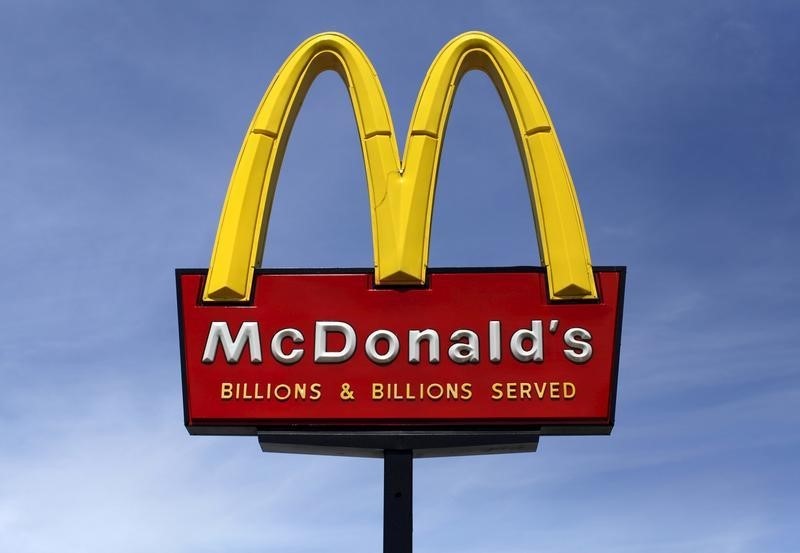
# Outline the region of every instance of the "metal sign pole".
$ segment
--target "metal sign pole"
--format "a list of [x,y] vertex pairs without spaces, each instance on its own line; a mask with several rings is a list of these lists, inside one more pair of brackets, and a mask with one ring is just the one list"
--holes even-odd
[[384,450],[384,506],[383,553],[412,553],[412,535],[413,529],[412,514],[413,450]]

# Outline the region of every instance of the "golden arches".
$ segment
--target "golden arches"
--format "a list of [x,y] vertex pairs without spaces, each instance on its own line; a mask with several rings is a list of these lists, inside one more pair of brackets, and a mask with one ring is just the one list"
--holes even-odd
[[547,271],[551,299],[584,299],[597,297],[584,227],[572,182],[550,119],[531,79],[515,56],[501,43],[485,33],[469,32],[456,37],[442,49],[429,69],[415,105],[402,165],[400,161],[389,109],[375,70],[362,50],[346,36],[326,32],[306,40],[288,58],[271,83],[254,116],[233,171],[220,222],[203,298],[209,301],[247,301],[251,293],[254,268],[259,265],[276,183],[288,135],[306,93],[317,74],[333,69],[342,77],[349,91],[364,156],[372,220],[376,283],[413,286],[425,282],[435,183],[446,123],[457,84],[465,72],[475,69],[484,71],[494,82],[511,121],[526,171],[539,241],[540,256]]
[[[336,70],[343,79],[350,93],[367,168],[371,209],[374,214],[375,196],[373,183],[384,181],[386,173],[375,166],[380,162],[367,144],[379,137],[388,137],[394,156],[392,166],[396,171],[399,163],[388,107],[379,80],[369,60],[356,44],[342,34],[325,33],[306,40],[286,60],[267,90],[256,112],[246,135],[233,172],[221,216],[203,298],[210,301],[246,301],[250,295],[254,268],[259,265],[277,180],[289,132],[307,91],[316,76],[326,70]],[[373,231],[373,247],[378,252],[377,238]],[[373,176],[370,167],[377,171],[377,176]]]

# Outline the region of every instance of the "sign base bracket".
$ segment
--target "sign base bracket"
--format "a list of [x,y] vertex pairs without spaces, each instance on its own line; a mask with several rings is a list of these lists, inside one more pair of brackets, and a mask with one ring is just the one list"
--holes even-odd
[[422,458],[502,453],[536,452],[541,431],[536,430],[449,431],[427,430],[348,431],[290,430],[258,431],[259,444],[263,452],[292,453],[384,458],[384,451],[411,451],[414,458]]

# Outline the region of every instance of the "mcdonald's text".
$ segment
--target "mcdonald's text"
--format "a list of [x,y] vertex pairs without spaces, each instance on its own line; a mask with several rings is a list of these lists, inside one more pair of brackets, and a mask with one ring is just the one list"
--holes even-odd
[[[239,363],[246,345],[249,350],[251,364],[263,363],[261,334],[258,321],[244,321],[234,339],[226,321],[212,321],[203,353],[202,362],[207,364],[214,363],[218,349],[222,351],[228,364]],[[357,349],[357,335],[352,325],[342,321],[314,321],[313,363],[345,363],[352,359]],[[508,346],[513,358],[520,362],[540,363],[544,362],[543,331],[543,320],[532,320],[529,328],[517,328],[511,335]],[[302,346],[306,340],[303,332],[295,328],[284,328],[273,333],[269,341],[271,357],[277,363],[291,365],[300,361],[306,353]],[[363,350],[369,360],[377,366],[395,362],[403,348],[397,333],[386,329],[378,329],[368,335],[363,345]],[[447,359],[456,364],[479,363],[481,356],[481,336],[476,330],[460,328],[450,333]],[[421,362],[421,350],[427,346],[427,362],[435,364],[441,361],[441,342],[438,330],[427,328],[408,330],[407,361],[414,364]],[[580,327],[568,329],[560,334],[566,347],[560,351],[571,363],[582,364],[588,362],[592,357],[591,332]],[[499,363],[503,360],[502,323],[498,319],[487,323],[489,362]],[[549,333],[558,331],[559,320],[549,320]],[[333,341],[339,341],[339,347],[330,346]]]

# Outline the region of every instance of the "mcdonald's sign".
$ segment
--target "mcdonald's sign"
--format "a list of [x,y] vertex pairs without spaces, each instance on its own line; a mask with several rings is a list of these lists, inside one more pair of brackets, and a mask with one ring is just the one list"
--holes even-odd
[[[265,432],[424,432],[435,430],[516,431],[556,434],[609,433],[613,424],[625,271],[623,267],[592,267],[578,200],[554,127],[530,76],[509,49],[488,34],[469,32],[452,39],[436,56],[422,84],[410,124],[404,155],[400,158],[387,102],[375,71],[364,52],[346,36],[330,32],[310,37],[288,57],[265,93],[245,137],[231,177],[208,270],[176,270],[186,426],[193,434],[255,434]],[[469,70],[481,70],[491,78],[506,109],[525,169],[538,238],[541,267],[468,269],[432,269],[427,266],[433,201],[444,132],[453,98],[461,77]],[[367,269],[276,270],[259,268],[279,169],[292,125],[314,77],[326,70],[336,71],[346,83],[355,115],[366,171],[373,235],[374,267]]]

